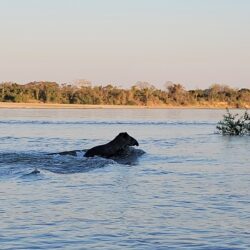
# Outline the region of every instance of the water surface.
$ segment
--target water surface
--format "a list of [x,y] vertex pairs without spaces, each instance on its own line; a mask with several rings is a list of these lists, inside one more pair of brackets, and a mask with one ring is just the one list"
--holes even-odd
[[[0,109],[0,225],[0,249],[158,249],[250,249],[250,195],[249,191],[250,181],[250,137],[224,137],[215,133],[216,124],[222,117],[224,110],[152,110],[148,109],[138,110],[114,109],[64,110]],[[137,139],[140,144],[139,148],[147,152],[129,164],[122,164],[98,157],[87,159],[80,155],[76,157],[70,156],[47,155],[48,153],[79,149],[86,149],[96,145],[105,143],[112,139],[120,132],[125,131]],[[29,175],[35,169],[39,169],[39,174]]]

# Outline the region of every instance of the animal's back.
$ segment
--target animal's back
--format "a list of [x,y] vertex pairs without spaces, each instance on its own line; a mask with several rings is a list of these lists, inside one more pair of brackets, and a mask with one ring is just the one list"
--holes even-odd
[[98,156],[107,157],[111,157],[119,153],[120,150],[125,150],[123,149],[129,146],[135,146],[133,145],[139,146],[139,143],[134,138],[130,136],[125,132],[121,133],[119,133],[113,140],[106,144],[94,147],[88,150],[85,154],[86,157],[92,157],[96,155]]
[[88,150],[87,151],[84,156],[87,157],[100,156],[109,157],[110,155],[109,151],[107,150],[107,146],[105,145],[99,145],[101,146],[97,146],[92,148]]

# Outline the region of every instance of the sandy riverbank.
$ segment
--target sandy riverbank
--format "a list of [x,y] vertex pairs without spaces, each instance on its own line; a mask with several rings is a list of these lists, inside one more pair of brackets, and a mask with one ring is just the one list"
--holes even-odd
[[183,106],[161,105],[145,106],[125,105],[93,105],[71,104],[63,104],[41,103],[16,103],[4,102],[0,102],[0,108],[17,109],[176,109],[225,109],[227,106],[224,104],[209,105],[193,106],[192,105],[188,106]]

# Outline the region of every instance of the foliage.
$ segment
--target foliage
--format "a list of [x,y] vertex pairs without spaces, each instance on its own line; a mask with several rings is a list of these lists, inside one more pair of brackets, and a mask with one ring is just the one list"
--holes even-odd
[[237,90],[224,85],[214,84],[208,89],[203,90],[199,89],[191,90],[187,91],[182,85],[170,82],[166,83],[165,90],[155,88],[153,85],[147,82],[139,81],[129,89],[125,89],[111,85],[103,86],[92,86],[91,82],[83,79],[84,80],[77,80],[73,85],[67,84],[60,85],[55,82],[32,82],[25,84],[20,84],[8,82],[0,83],[0,102],[37,102],[52,103],[75,104],[97,104],[120,105],[162,105],[185,106],[189,105],[200,106],[218,106],[241,108],[250,106],[250,89],[243,89]]
[[227,112],[224,116],[223,114],[223,120],[218,122],[217,128],[219,132],[223,135],[250,135],[250,116],[247,111],[240,117],[238,119],[238,114],[233,115],[233,114],[230,113],[228,109],[227,108]]

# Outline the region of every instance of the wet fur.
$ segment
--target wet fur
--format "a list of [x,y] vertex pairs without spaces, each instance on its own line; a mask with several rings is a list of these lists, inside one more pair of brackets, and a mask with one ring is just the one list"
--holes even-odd
[[132,137],[125,132],[121,133],[113,139],[113,140],[106,144],[97,146],[92,148],[88,150],[87,151],[84,156],[87,157],[99,156],[109,158],[118,154],[125,149],[130,146],[139,146],[139,143]]

